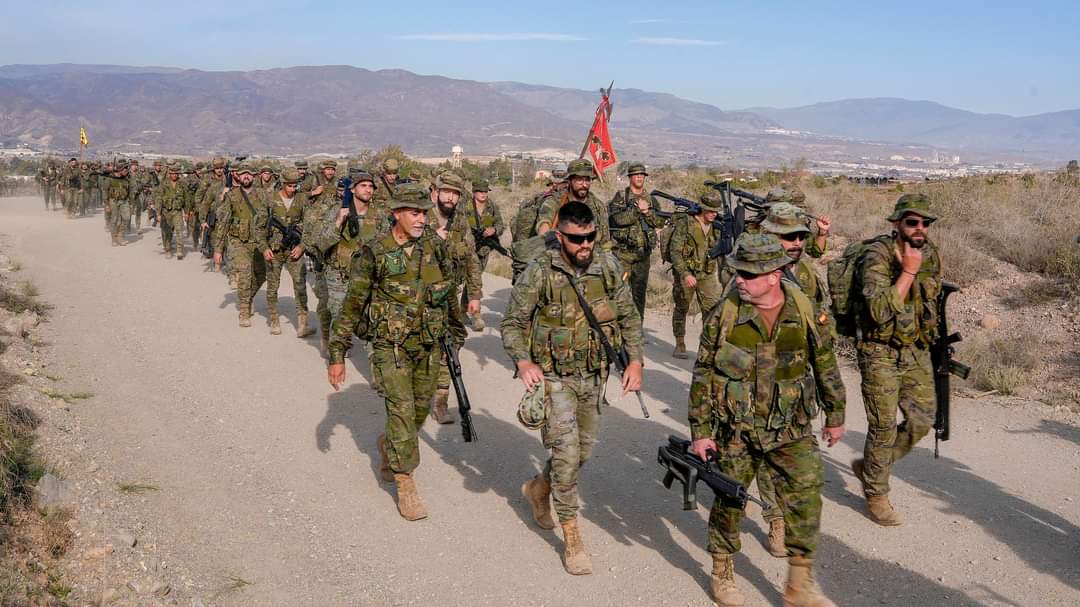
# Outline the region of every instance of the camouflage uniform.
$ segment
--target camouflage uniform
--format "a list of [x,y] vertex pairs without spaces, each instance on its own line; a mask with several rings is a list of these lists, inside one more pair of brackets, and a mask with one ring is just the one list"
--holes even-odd
[[381,165],[381,171],[377,178],[375,191],[373,199],[369,207],[369,212],[373,213],[372,217],[389,215],[390,210],[389,205],[393,199],[397,184],[392,184],[387,181],[386,175],[391,175],[398,176],[400,168],[398,161],[392,158],[386,158]]
[[[536,221],[536,227],[545,222],[553,229],[556,224],[558,211],[567,202],[574,199],[573,194],[568,189],[556,188],[541,201]],[[608,209],[590,190],[585,200],[581,201],[590,207],[594,216],[598,233],[596,242],[597,248],[607,251],[612,251],[612,242],[609,228]],[[567,170],[567,179],[574,177],[595,177],[595,171],[591,162],[587,159],[579,159],[570,163]]]
[[55,209],[56,205],[57,184],[58,180],[58,172],[50,161],[40,172],[40,177],[44,201],[46,210]]
[[[703,318],[723,296],[718,276],[718,261],[708,257],[720,233],[710,224],[707,230],[697,218],[684,214],[677,214],[672,217],[674,222],[670,242],[670,257],[672,266],[674,307],[672,317],[672,329],[678,345],[683,343],[686,330],[686,317],[692,301],[696,295]],[[712,210],[722,209],[722,200],[718,193],[710,192],[700,200],[704,208]],[[698,280],[695,288],[686,287],[684,277],[691,274]]]
[[169,176],[155,189],[154,195],[158,208],[162,239],[164,250],[168,257],[172,257],[175,250],[176,258],[181,259],[185,256],[185,248],[183,235],[185,216],[191,207],[193,195],[187,184],[182,179],[172,180],[171,175],[175,173],[179,176],[180,166],[173,164],[168,167]]
[[315,186],[316,176],[312,173],[308,171],[308,162],[304,159],[294,161],[294,166],[301,174],[301,179],[298,185],[298,192],[305,193],[309,193]]
[[[312,239],[323,225],[323,221],[330,212],[336,213],[340,206],[341,200],[336,189],[336,179],[327,180],[321,171],[313,175],[312,190],[321,185],[324,189],[319,195],[308,194],[310,215],[305,214],[304,245],[307,250],[322,252]],[[322,272],[315,272],[313,290],[318,300],[316,311],[319,320],[321,333],[324,345],[328,343],[333,316],[327,281],[327,274],[325,266]],[[320,169],[328,167],[338,168],[336,161],[327,160],[320,163]]]
[[[496,203],[489,197],[482,212],[478,212],[475,198],[471,198],[458,214],[464,214],[468,222],[470,230],[482,232],[489,228],[495,228],[494,239],[499,240],[505,231],[506,226]],[[483,245],[477,248],[476,252],[481,273],[486,269],[487,261],[492,251],[490,247]],[[490,192],[490,186],[486,180],[479,180],[473,184],[473,192]]]
[[[428,230],[417,239],[398,244],[392,231],[386,231],[376,241],[362,245],[353,259],[348,291],[340,313],[333,322],[329,352],[330,364],[343,363],[354,333],[370,341],[372,349],[372,372],[381,379],[387,414],[385,433],[388,467],[395,475],[410,474],[418,467],[420,457],[417,432],[428,415],[431,398],[436,386],[441,352],[440,339],[449,331],[456,348],[464,341],[464,329],[453,293],[456,287],[445,244]],[[400,208],[430,209],[426,189],[418,185],[399,188],[394,205]]]
[[[293,283],[294,299],[298,319],[297,327],[306,326],[307,302],[306,267],[304,258],[291,259],[291,249],[286,249],[283,244],[285,236],[280,229],[270,228],[268,232],[268,244],[275,257],[268,265],[266,297],[270,316],[272,334],[280,334],[280,327],[278,317],[278,293],[282,270],[287,271]],[[266,195],[271,202],[270,212],[285,229],[302,224],[304,208],[307,204],[307,195],[297,192],[288,202],[283,197],[284,189]],[[287,170],[283,176],[283,184],[290,184],[299,182],[299,174],[293,170]]]
[[[929,347],[936,338],[937,328],[936,300],[940,294],[943,268],[937,248],[929,240],[922,249],[923,261],[906,300],[900,300],[894,285],[903,270],[895,254],[899,245],[898,238],[887,236],[872,244],[860,263],[863,301],[859,322],[863,337],[857,344],[863,399],[868,421],[862,475],[864,493],[868,496],[886,496],[889,492],[889,478],[892,466],[909,452],[932,427],[937,412]],[[906,213],[914,213],[932,220],[937,218],[929,210],[929,203],[921,195],[905,195],[900,198],[889,221],[897,221]],[[897,424],[897,409],[903,413],[904,422]]]
[[65,166],[60,175],[60,184],[62,201],[68,217],[73,217],[76,209],[78,199],[80,195],[79,190],[83,187],[82,182],[82,176],[77,164],[73,166],[70,162]]
[[542,430],[543,445],[552,451],[542,473],[550,485],[557,515],[561,523],[576,518],[579,505],[577,486],[579,470],[590,457],[597,438],[609,362],[601,344],[589,325],[567,276],[573,275],[616,350],[624,345],[631,361],[642,361],[641,322],[619,263],[612,254],[595,248],[593,260],[587,269],[579,271],[564,259],[561,250],[547,250],[524,271],[513,289],[501,327],[504,348],[514,361],[529,360],[540,366],[544,373],[549,412]]
[[[110,217],[112,221],[111,230],[112,243],[114,246],[126,244],[124,237],[130,219],[131,203],[136,193],[131,186],[131,181],[127,175],[118,176],[109,179],[108,198],[108,207],[111,213]],[[128,165],[122,161],[117,166],[117,171],[123,171]]]
[[[666,226],[666,219],[656,214],[662,209],[656,199],[643,191],[640,195],[635,195],[629,187],[616,193],[608,205],[611,236],[614,243],[614,251],[628,275],[632,294],[639,313],[643,318],[646,302],[647,288],[650,269],[651,255],[658,243],[657,230]],[[627,176],[647,175],[644,165],[636,162],[628,167]],[[637,206],[638,200],[646,200],[651,210],[647,213],[642,213]]]
[[[269,248],[267,227],[269,205],[265,195],[253,186],[247,193],[238,185],[226,193],[214,231],[214,254],[222,254],[227,243],[231,256],[232,264],[236,279],[240,325],[244,327],[249,326],[254,296],[265,280],[266,264],[262,253]],[[250,167],[241,166],[238,173],[252,173]]]
[[96,178],[92,173],[88,164],[82,163],[79,168],[81,188],[76,200],[75,207],[75,211],[80,216],[85,216],[90,205],[90,201]]
[[[819,401],[826,414],[825,425],[832,428],[844,425],[845,393],[833,348],[827,317],[817,317],[812,303],[798,287],[784,279],[781,283],[785,299],[771,333],[756,307],[741,300],[738,291],[730,291],[705,319],[690,391],[688,415],[692,439],[716,439],[719,470],[746,486],[761,472],[770,475],[785,522],[785,547],[793,570],[797,568],[809,575],[817,545],[820,521],[823,466],[811,423],[819,412]],[[709,518],[708,550],[714,555],[713,592],[719,603],[718,589],[735,592],[731,556],[741,549],[739,526],[744,509],[719,498],[715,500]],[[743,234],[728,262],[737,270],[762,275],[779,269],[791,262],[775,236],[768,234]]]
[[[770,189],[765,196],[767,204],[786,203],[793,205],[803,212],[808,210],[805,202],[806,196],[799,188],[790,186]],[[825,247],[819,247],[817,242],[818,230],[816,223],[805,216],[803,220],[810,235],[804,244],[804,253],[813,258],[821,258],[827,251],[827,242]]]
[[[213,226],[209,226],[210,218],[210,211],[214,209],[214,220],[215,226],[217,219],[217,207],[225,189],[225,176],[218,177],[213,170],[225,168],[225,158],[217,157],[212,160],[211,170],[201,184],[195,195],[195,208],[196,220],[200,227],[206,223],[212,231]],[[213,238],[212,234],[204,234],[203,237],[211,241],[211,250]]]

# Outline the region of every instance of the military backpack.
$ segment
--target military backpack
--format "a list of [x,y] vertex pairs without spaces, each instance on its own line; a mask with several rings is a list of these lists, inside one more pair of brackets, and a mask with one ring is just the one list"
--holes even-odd
[[683,211],[676,210],[671,216],[667,224],[661,229],[659,237],[659,245],[662,261],[666,263],[671,263],[671,254],[670,245],[673,233],[676,226],[676,222],[685,222],[689,216]]
[[848,245],[841,256],[828,263],[827,272],[831,302],[831,308],[835,321],[836,330],[839,335],[850,337],[857,337],[859,313],[863,303],[861,267],[866,253],[872,248],[891,239],[884,235],[860,241],[853,242]]

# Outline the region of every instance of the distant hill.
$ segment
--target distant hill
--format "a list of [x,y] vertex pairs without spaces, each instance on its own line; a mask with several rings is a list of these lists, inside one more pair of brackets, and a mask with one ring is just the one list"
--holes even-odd
[[864,140],[925,144],[955,150],[986,150],[1041,152],[1063,155],[1080,155],[1080,109],[1025,117],[1016,117],[1000,114],[981,114],[949,107],[930,101],[917,101],[895,98],[867,98],[842,100],[786,109],[768,108],[750,108],[745,111],[766,117],[788,128]]

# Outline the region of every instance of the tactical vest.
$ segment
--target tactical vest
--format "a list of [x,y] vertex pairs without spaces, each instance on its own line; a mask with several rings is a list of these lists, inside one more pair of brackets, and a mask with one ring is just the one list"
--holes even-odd
[[187,186],[183,181],[179,180],[174,183],[167,179],[160,185],[156,197],[162,211],[176,212],[184,210],[185,196],[187,192]]
[[716,259],[708,259],[708,255],[715,244],[718,237],[718,231],[714,226],[706,233],[697,220],[688,217],[686,223],[686,237],[682,252],[688,270],[697,276],[715,274],[718,270],[718,263]]
[[[937,338],[937,299],[941,292],[940,271],[940,257],[935,246],[928,240],[923,250],[923,262],[918,272],[904,305],[905,310],[883,324],[875,323],[862,301],[863,308],[859,317],[863,339],[896,347],[911,346],[926,348]],[[903,270],[893,255],[893,239],[877,241],[868,247],[865,256],[875,255],[881,261],[889,264],[891,281],[894,285]]]
[[225,204],[230,205],[230,223],[228,227],[228,235],[243,242],[249,242],[254,240],[253,225],[255,218],[253,212],[257,199],[255,188],[248,194],[247,200],[252,202],[250,207],[245,199],[240,188],[235,188],[226,193]]
[[[448,233],[444,244],[446,249],[449,265],[448,278],[458,285],[464,284],[466,276],[466,261],[474,252],[467,239],[469,232],[468,223],[464,217],[455,213],[448,226]],[[429,213],[428,225],[434,238],[440,238],[435,232],[435,228],[439,211],[434,207]]]
[[[655,247],[657,243],[656,231],[650,226],[647,230],[642,224],[644,219],[636,209],[637,199],[628,187],[623,190],[620,198],[616,203],[613,208],[609,208],[609,224],[612,216],[617,213],[633,211],[636,215],[633,223],[623,226],[610,225],[610,233],[618,251],[623,254],[637,258],[647,257]],[[642,197],[651,205],[651,201],[647,193],[643,193]]]
[[[532,321],[531,334],[531,357],[545,372],[561,376],[590,374],[607,369],[608,364],[605,350],[588,323],[566,273],[553,266],[553,257],[561,254],[557,251],[549,251],[538,261],[542,269],[542,284],[539,301]],[[618,351],[622,342],[615,303],[611,297],[620,285],[621,278],[613,259],[605,258],[603,252],[595,252],[592,264],[600,269],[600,274],[590,273],[574,276],[603,330],[614,348]]]
[[[810,424],[818,412],[816,381],[810,358],[818,338],[812,303],[796,286],[784,280],[782,284],[787,300],[770,340],[762,341],[758,330],[750,323],[735,324],[739,313],[739,296],[733,292],[720,305],[720,347],[715,351],[711,389],[715,418],[721,425],[740,430],[762,429],[778,432],[795,428],[798,434],[809,431]],[[789,305],[794,306],[794,316],[787,309]]]
[[118,202],[128,202],[130,195],[130,185],[127,178],[115,178],[117,179],[112,179],[109,185],[108,194],[109,199]]
[[370,246],[374,259],[374,270],[371,283],[373,292],[367,312],[368,326],[360,332],[369,335],[372,341],[384,341],[397,347],[405,344],[407,339],[416,336],[425,347],[436,344],[448,328],[450,303],[453,296],[453,283],[448,277],[445,248],[438,238],[426,233],[412,243],[412,255],[406,255],[405,247],[398,245],[392,234],[388,233]]
[[370,209],[365,215],[359,216],[359,231],[356,237],[350,236],[347,222],[343,223],[339,232],[340,240],[328,253],[327,263],[332,267],[343,273],[348,274],[352,257],[364,243],[371,241],[378,233],[378,222],[373,219]]

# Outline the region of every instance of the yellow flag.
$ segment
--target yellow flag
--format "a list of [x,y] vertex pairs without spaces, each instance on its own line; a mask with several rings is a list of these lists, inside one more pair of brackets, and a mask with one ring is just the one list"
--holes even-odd
[[80,133],[79,138],[81,146],[87,146],[89,143],[88,137],[84,127],[80,127]]

